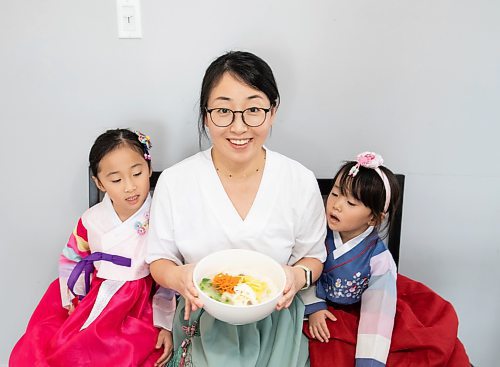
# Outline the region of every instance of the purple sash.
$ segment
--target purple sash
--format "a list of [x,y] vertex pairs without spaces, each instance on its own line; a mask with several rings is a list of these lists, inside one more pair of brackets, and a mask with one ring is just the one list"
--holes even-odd
[[84,258],[80,260],[72,271],[68,279],[67,284],[71,292],[81,300],[85,295],[77,295],[74,291],[74,287],[76,283],[82,272],[85,272],[85,294],[89,293],[90,287],[90,278],[95,268],[93,262],[96,261],[108,261],[120,266],[131,267],[131,259],[117,255],[113,255],[100,252],[95,252]]

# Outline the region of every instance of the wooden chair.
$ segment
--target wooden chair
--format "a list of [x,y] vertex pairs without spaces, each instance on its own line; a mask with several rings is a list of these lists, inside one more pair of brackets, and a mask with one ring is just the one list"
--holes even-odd
[[[400,187],[400,202],[393,219],[393,223],[388,235],[388,249],[392,254],[397,266],[399,261],[400,243],[402,216],[403,197],[405,180],[405,176],[401,174],[396,174]],[[102,192],[97,187],[92,179],[92,174],[89,169],[89,208],[102,200],[103,196]],[[324,198],[329,194],[333,184],[332,179],[318,178],[317,180],[321,193]],[[150,181],[151,191],[154,191],[156,184],[161,173],[161,171],[153,171]]]

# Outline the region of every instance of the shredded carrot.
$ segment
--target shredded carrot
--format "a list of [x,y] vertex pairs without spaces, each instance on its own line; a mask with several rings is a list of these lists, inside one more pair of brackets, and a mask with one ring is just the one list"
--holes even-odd
[[212,285],[221,293],[227,292],[233,294],[235,293],[234,288],[240,282],[241,278],[240,276],[232,276],[226,273],[217,273],[219,274],[215,275],[212,281]]

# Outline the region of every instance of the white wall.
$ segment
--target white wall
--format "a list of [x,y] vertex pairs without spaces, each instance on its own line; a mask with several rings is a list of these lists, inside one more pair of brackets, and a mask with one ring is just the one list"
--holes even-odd
[[2,206],[0,205],[3,260],[0,272],[2,301],[0,305],[0,364],[6,365],[11,348],[21,335],[33,310],[50,281],[56,277],[57,257],[79,215],[87,206],[87,154],[96,135],[111,127],[137,127],[152,135],[154,168],[162,169],[197,151],[196,108],[202,75],[209,62],[224,51],[235,49],[251,50],[268,61],[275,71],[283,101],[268,146],[303,162],[319,176],[331,176],[342,160],[349,159],[362,150],[375,150],[383,154],[389,168],[407,175],[404,211],[400,271],[430,286],[455,305],[460,319],[460,335],[475,365],[492,367],[500,358],[496,340],[500,339],[498,308],[500,297],[499,277],[500,155],[495,146],[500,121],[500,2],[492,0],[412,0],[342,1],[256,0],[252,2],[187,0],[182,2],[142,0],[143,40],[121,40],[117,38],[115,1],[1,0],[0,119],[3,141],[0,148]]

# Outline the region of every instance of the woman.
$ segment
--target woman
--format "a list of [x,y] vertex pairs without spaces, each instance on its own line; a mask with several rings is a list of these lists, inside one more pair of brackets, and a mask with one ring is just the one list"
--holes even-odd
[[[279,92],[271,69],[262,59],[248,52],[230,52],[214,60],[206,71],[201,90],[199,127],[200,137],[209,135],[213,146],[164,171],[157,184],[152,206],[147,261],[151,263],[151,272],[156,281],[163,286],[176,290],[181,296],[174,323],[174,348],[178,349],[172,364],[182,359],[184,363],[191,361],[195,366],[303,366],[308,364],[307,342],[301,332],[304,306],[297,293],[319,277],[326,254],[324,244],[326,225],[323,202],[313,173],[297,162],[263,147],[275,118],[279,100]],[[253,324],[234,326],[216,319],[200,310],[203,306],[199,299],[192,280],[194,264],[209,253],[229,248],[244,248],[268,254],[284,266],[288,281],[284,293],[278,303],[276,311],[266,318]],[[187,359],[180,355],[187,352]]]

